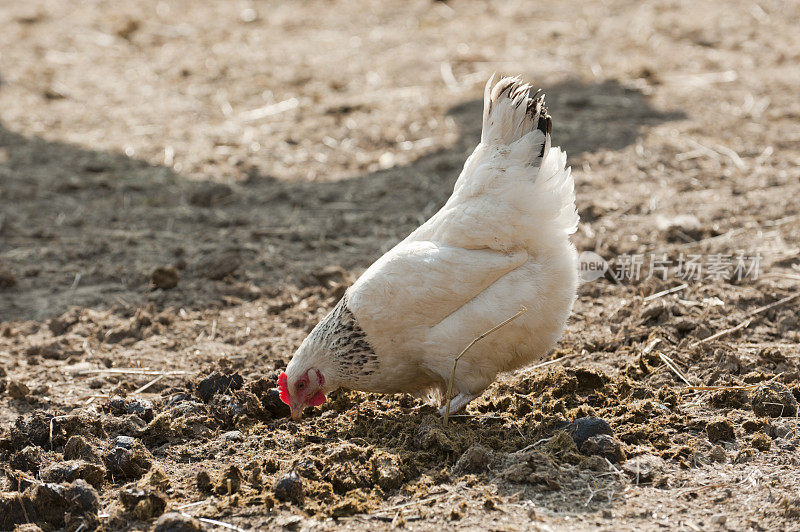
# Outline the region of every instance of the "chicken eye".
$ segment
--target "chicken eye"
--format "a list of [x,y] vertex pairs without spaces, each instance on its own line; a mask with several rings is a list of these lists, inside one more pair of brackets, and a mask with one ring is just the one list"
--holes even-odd
[[297,389],[301,389],[304,388],[305,384],[304,382],[299,382],[297,385]]

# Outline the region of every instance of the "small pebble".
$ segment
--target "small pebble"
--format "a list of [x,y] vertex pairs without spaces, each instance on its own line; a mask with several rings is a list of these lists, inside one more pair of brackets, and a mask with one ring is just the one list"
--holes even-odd
[[135,438],[130,436],[120,435],[115,438],[114,442],[114,446],[123,448],[130,449],[134,446],[135,442]]
[[596,417],[584,417],[576,419],[565,428],[566,432],[570,435],[578,448],[579,448],[591,437],[603,434],[613,436],[613,431],[608,422],[603,419]]
[[719,526],[724,526],[727,520],[727,516],[725,514],[719,513],[721,514],[716,514],[714,515],[709,519],[710,523]]
[[665,467],[665,463],[663,459],[654,455],[641,455],[629,459],[622,467],[623,471],[635,482],[642,483],[651,483],[657,475],[663,472]]
[[219,438],[224,441],[235,442],[240,442],[244,440],[244,436],[241,431],[233,430],[235,431],[230,431],[223,433]]

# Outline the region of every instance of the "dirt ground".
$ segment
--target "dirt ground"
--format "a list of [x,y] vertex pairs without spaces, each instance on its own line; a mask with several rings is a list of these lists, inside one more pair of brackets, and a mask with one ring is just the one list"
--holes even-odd
[[[338,2],[35,0],[0,4],[0,531],[32,521],[49,530],[149,530],[164,511],[158,530],[233,529],[608,530],[800,530],[800,476],[798,298],[762,308],[797,293],[800,279],[800,114],[800,3],[767,0],[690,2]],[[544,365],[505,376],[445,428],[432,408],[407,397],[386,397],[341,391],[299,423],[290,422],[274,391],[275,378],[304,337],[364,268],[444,204],[466,156],[479,140],[482,85],[492,73],[519,74],[546,90],[555,139],[569,153],[582,222],[573,242],[621,267],[627,257],[643,257],[643,274],[615,281],[610,274],[582,286],[564,338]],[[757,275],[647,275],[650,258],[731,257],[760,257]]]

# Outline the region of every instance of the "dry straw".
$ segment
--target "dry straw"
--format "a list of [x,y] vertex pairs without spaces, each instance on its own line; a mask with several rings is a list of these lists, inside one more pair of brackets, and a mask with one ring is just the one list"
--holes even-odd
[[452,398],[452,390],[458,361],[475,343],[496,331],[516,319],[527,311],[527,307],[522,306],[521,310],[514,315],[493,327],[471,341],[454,360],[453,366],[451,373],[445,398],[446,402],[444,420],[444,425],[447,426],[450,415],[450,405]]

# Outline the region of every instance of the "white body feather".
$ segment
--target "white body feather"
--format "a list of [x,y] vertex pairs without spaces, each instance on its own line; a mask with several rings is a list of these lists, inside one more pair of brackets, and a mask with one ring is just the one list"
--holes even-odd
[[[527,306],[527,313],[474,345],[458,363],[453,390],[475,396],[491,384],[498,373],[522,367],[544,356],[555,344],[563,331],[577,290],[577,254],[568,237],[577,227],[573,183],[563,151],[550,145],[549,122],[541,100],[528,98],[528,86],[507,77],[496,84],[487,83],[482,140],[466,163],[449,200],[435,215],[377,261],[347,290],[346,303],[378,359],[377,369],[350,382],[340,379],[330,385],[383,393],[406,392],[422,395],[432,390],[444,391],[455,357],[474,338]],[[325,346],[311,334],[287,369],[288,373],[302,352],[305,366],[325,366]]]

